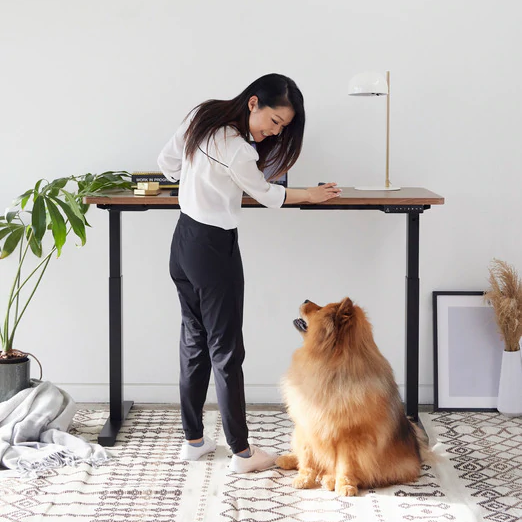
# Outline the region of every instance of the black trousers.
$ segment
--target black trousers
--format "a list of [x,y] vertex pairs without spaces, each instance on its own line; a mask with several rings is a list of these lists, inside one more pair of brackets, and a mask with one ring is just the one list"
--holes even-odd
[[181,306],[182,320],[180,340],[180,397],[182,421],[186,439],[191,440],[203,437],[202,415],[212,369],[214,374],[217,396],[227,442],[234,454],[248,447],[248,439],[242,366],[245,354],[242,333],[244,290],[243,268],[238,243],[237,229],[227,230],[200,223],[181,213],[172,240],[170,260],[170,274],[176,286]]

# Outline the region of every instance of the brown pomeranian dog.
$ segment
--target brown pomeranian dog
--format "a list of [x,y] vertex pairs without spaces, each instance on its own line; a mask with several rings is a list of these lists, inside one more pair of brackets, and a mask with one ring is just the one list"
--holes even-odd
[[415,481],[420,476],[421,462],[429,452],[420,430],[406,417],[390,364],[380,352],[373,338],[371,325],[364,311],[347,297],[343,301],[321,307],[307,300],[300,307],[301,318],[294,320],[294,325],[304,337],[304,345],[294,353],[290,367],[283,381],[283,392],[288,412],[295,425],[292,440],[292,453],[277,458],[276,465],[284,469],[297,469],[298,473],[293,482],[294,487],[302,489],[317,487],[321,484],[329,490],[345,496],[356,496],[359,488],[374,488]]

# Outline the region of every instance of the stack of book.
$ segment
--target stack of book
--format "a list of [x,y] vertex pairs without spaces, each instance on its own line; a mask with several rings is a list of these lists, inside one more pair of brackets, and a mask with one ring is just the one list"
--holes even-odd
[[134,185],[135,195],[155,195],[151,193],[141,193],[141,189],[138,188],[139,184],[144,183],[159,183],[159,190],[156,192],[159,193],[161,189],[171,189],[170,195],[177,196],[179,187],[179,181],[172,181],[168,179],[159,171],[134,171],[131,175],[131,180]]
[[134,189],[134,196],[155,196],[161,193],[158,182],[137,182],[137,188]]
[[168,179],[159,171],[136,171],[131,174],[132,183],[137,185],[137,183],[144,182],[158,182],[161,189],[174,189],[179,187],[179,181],[172,181]]

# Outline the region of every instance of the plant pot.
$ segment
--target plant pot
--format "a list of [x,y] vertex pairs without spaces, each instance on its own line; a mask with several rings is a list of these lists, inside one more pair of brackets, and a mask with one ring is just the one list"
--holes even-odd
[[30,387],[30,361],[28,356],[6,359],[0,359],[0,402],[6,401],[15,395],[20,391],[26,388]]
[[517,351],[504,351],[502,359],[497,406],[498,411],[504,415],[512,417],[518,416],[522,416],[522,363],[521,350]]

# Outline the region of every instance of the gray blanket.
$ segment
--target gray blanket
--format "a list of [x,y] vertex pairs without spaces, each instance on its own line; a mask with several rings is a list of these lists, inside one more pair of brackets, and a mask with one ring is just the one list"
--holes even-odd
[[11,472],[1,470],[5,467],[15,471],[23,476],[38,477],[47,469],[86,462],[92,465],[97,465],[107,460],[108,456],[104,448],[97,444],[92,444],[67,432],[76,411],[76,406],[72,398],[65,392],[49,382],[33,381],[33,386],[20,392],[10,399],[0,403],[0,477]]

